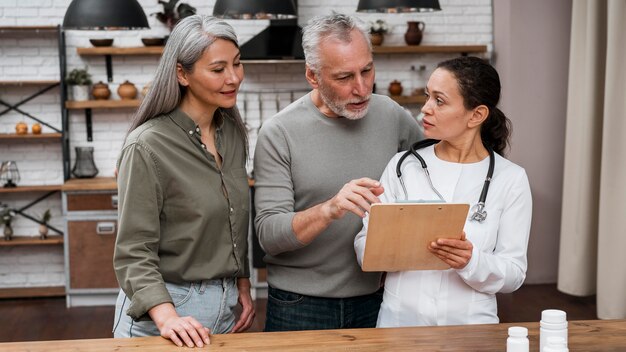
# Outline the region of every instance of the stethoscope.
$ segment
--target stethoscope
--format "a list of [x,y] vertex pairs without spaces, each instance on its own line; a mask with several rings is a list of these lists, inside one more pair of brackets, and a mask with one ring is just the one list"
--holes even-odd
[[[417,152],[418,149],[424,148],[436,144],[440,140],[428,139],[414,143],[400,158],[396,167],[396,172],[397,176],[400,181],[404,194],[406,200],[408,200],[408,195],[407,190],[402,178],[401,166],[403,162],[408,156],[412,155],[419,160],[432,190],[434,191],[441,201],[445,202],[444,198],[436,189],[433,184],[425,161]],[[490,156],[488,172],[477,204],[472,207],[472,214],[469,220],[474,220],[481,223],[487,218],[487,212],[485,209],[485,203],[490,183],[493,176],[495,161],[494,153],[491,148],[487,147]]]

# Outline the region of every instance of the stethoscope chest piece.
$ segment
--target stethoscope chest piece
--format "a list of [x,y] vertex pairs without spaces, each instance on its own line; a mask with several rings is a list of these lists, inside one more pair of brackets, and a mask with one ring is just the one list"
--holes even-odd
[[475,221],[479,221],[477,222],[481,223],[485,220],[487,216],[487,212],[484,208],[484,203],[480,202],[478,203],[472,207],[472,214],[470,218],[470,220]]

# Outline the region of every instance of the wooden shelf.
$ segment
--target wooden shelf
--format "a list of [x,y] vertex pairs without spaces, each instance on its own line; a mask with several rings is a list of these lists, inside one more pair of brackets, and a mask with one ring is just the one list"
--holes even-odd
[[487,51],[487,45],[417,45],[413,46],[373,46],[373,54],[387,54],[430,53],[483,53]]
[[31,134],[22,135],[14,134],[4,134],[0,133],[0,142],[5,141],[26,141],[35,140],[39,141],[50,140],[59,140],[63,137],[61,133],[53,133]]
[[43,31],[56,31],[58,27],[56,26],[51,25],[49,26],[0,26],[0,32],[11,31],[38,31],[36,32]]
[[65,286],[56,286],[54,287],[35,287],[13,288],[0,288],[0,299],[13,298],[22,298],[45,297],[60,297],[65,296]]
[[415,95],[413,96],[388,96],[393,100],[397,102],[397,103],[401,105],[408,104],[424,104],[426,101],[426,97],[422,95]]
[[117,190],[117,184],[115,178],[111,177],[97,177],[93,178],[70,179],[65,182],[62,188],[63,192],[82,191],[95,191],[102,190],[106,191],[111,190]]
[[8,188],[0,187],[0,194],[5,193],[18,193],[39,192],[43,192],[60,191],[62,187],[61,185],[35,185],[31,186],[20,186]]
[[139,107],[141,100],[134,99],[132,100],[99,100],[77,101],[66,101],[65,105],[67,109],[95,109],[118,108],[135,108]]
[[90,56],[113,55],[161,55],[164,48],[163,46],[154,46],[132,47],[117,47],[111,46],[109,47],[81,47],[77,48],[77,54],[84,56]]
[[20,237],[16,236],[11,240],[7,241],[3,239],[0,239],[0,247],[15,246],[30,246],[53,245],[59,245],[63,244],[63,236],[56,235],[54,236],[49,236],[47,239],[43,240],[38,237]]
[[0,86],[30,86],[53,85],[58,84],[61,82],[58,80],[13,80],[15,81],[7,80],[0,80]]

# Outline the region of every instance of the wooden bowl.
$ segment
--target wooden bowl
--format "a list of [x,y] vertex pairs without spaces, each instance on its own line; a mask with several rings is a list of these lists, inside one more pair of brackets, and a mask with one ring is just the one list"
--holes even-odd
[[91,39],[89,40],[92,45],[96,47],[102,47],[111,46],[114,40],[115,39]]
[[141,39],[142,43],[146,46],[160,46],[164,45],[166,39],[162,38],[152,37],[154,38],[143,38]]

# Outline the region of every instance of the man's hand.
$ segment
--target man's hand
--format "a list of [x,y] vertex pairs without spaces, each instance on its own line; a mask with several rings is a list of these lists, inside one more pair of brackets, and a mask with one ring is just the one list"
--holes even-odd
[[302,211],[297,212],[294,217],[292,223],[293,230],[298,240],[305,244],[310,243],[334,221],[343,217],[350,211],[360,217],[365,217],[365,212],[369,212],[371,203],[380,203],[378,196],[382,194],[384,190],[379,181],[368,178],[360,178],[362,179],[353,180],[343,186],[339,192],[329,200]]
[[237,322],[231,331],[233,333],[243,332],[250,328],[254,320],[255,316],[255,311],[252,300],[250,292],[251,286],[250,282],[248,278],[237,278],[237,285],[239,293],[238,301],[242,308],[242,312]]
[[150,309],[149,314],[157,326],[160,332],[162,337],[169,339],[179,347],[183,347],[183,342],[188,348],[198,347],[202,347],[206,344],[210,344],[209,334],[210,330],[201,324],[191,316],[183,317],[178,316],[172,303],[162,303]]
[[367,178],[360,178],[362,179],[353,180],[343,186],[341,190],[332,198],[328,201],[324,203],[324,208],[329,217],[333,219],[341,219],[347,212],[351,212],[362,218],[365,216],[365,212],[369,212],[372,203],[380,203],[378,196],[385,192],[379,181]]
[[431,242],[428,247],[429,250],[440,259],[455,269],[463,269],[469,262],[472,256],[472,252],[473,246],[471,242],[467,240],[465,232],[463,232],[460,240],[441,238],[435,242]]

